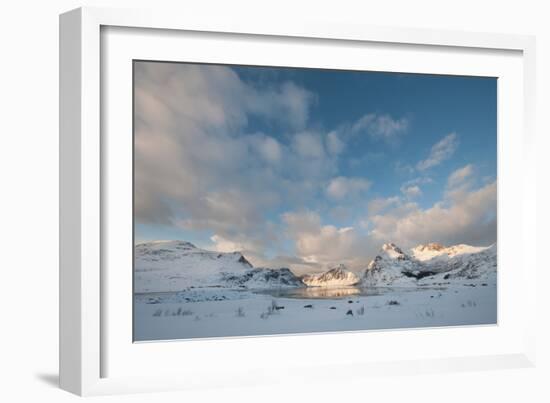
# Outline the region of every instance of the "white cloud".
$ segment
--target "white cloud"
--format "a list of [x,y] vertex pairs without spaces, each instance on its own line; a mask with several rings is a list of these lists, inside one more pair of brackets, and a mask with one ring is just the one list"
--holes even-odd
[[303,131],[308,121],[309,110],[316,97],[303,88],[289,82],[266,88],[258,88],[242,81],[231,68],[220,66],[140,62],[136,64],[135,75],[135,215],[138,223],[173,224],[192,229],[207,229],[225,237],[240,232],[251,233],[261,226],[263,212],[279,203],[282,194],[291,201],[295,198],[304,201],[318,190],[309,182],[318,177],[329,179],[333,175],[334,163],[325,155],[322,137],[317,140],[312,135],[300,142],[300,151],[318,156],[317,161],[307,161],[290,147],[265,134],[246,134],[247,123],[251,117],[261,118],[285,131]]
[[348,227],[338,228],[332,225],[326,225],[321,227],[313,233],[304,233],[298,234],[296,244],[298,254],[302,256],[307,261],[323,264],[335,263],[340,260],[348,260],[355,255],[352,250],[356,240],[356,236],[353,227]]
[[420,176],[407,181],[401,185],[400,189],[401,193],[407,197],[408,199],[412,199],[418,197],[423,194],[422,189],[420,185],[430,184],[434,182],[430,177],[424,176]]
[[457,194],[449,194],[446,199],[424,210],[414,203],[403,204],[394,209],[382,214],[369,217],[373,227],[372,235],[382,241],[393,241],[407,248],[420,243],[437,241],[447,244],[452,244],[464,242],[476,245],[493,243],[496,239],[496,200],[497,194],[496,181],[479,189]]
[[263,136],[258,140],[257,147],[259,152],[265,161],[272,163],[279,163],[282,158],[282,147],[280,143],[275,139],[271,137],[267,136]]
[[253,266],[258,267],[280,268],[284,267],[288,268],[292,267],[293,271],[297,274],[304,274],[308,272],[314,271],[319,269],[319,264],[313,262],[309,262],[297,256],[289,256],[282,254],[267,257],[264,253],[265,246],[253,239],[247,239],[237,235],[234,239],[215,234],[210,239],[213,244],[205,246],[207,249],[222,252],[230,252],[239,251],[245,255],[247,259]]
[[350,268],[356,270],[364,269],[368,261],[368,256],[372,255],[379,246],[371,244],[365,235],[358,233],[353,227],[337,227],[333,225],[322,225],[320,216],[316,212],[306,211],[286,213],[282,217],[287,226],[288,235],[294,240],[296,253],[299,258],[310,263],[318,270],[325,269],[341,263],[345,264]]
[[328,152],[333,155],[336,155],[341,153],[345,147],[344,143],[340,138],[337,132],[336,131],[332,131],[327,134],[327,136],[326,143]]
[[302,233],[315,232],[320,228],[321,224],[321,219],[318,213],[313,212],[308,210],[303,212],[298,213],[294,212],[287,212],[282,215],[282,220],[287,224],[288,230],[292,233]]
[[371,113],[363,116],[354,123],[351,127],[351,131],[353,134],[366,133],[373,139],[382,140],[390,144],[394,144],[400,136],[407,131],[409,124],[408,120],[405,118],[395,119],[386,114],[382,115]]
[[429,156],[424,160],[417,163],[416,168],[421,171],[434,167],[440,164],[452,156],[456,150],[458,146],[458,136],[454,133],[450,133],[441,140],[432,146]]
[[407,198],[411,199],[419,196],[423,193],[418,185],[411,185],[409,186],[402,186],[400,190]]
[[472,164],[468,164],[468,165],[456,170],[449,176],[447,184],[449,188],[455,188],[464,184],[471,176],[473,174],[474,168]]
[[326,189],[326,193],[330,198],[339,200],[350,197],[355,197],[360,195],[365,192],[369,189],[371,185],[370,181],[363,178],[337,177],[331,180],[328,185]]
[[300,132],[295,135],[293,139],[293,147],[299,156],[306,158],[323,158],[325,154],[324,146],[320,135],[315,133],[309,132]]
[[[475,245],[487,245],[496,241],[496,200],[497,194],[496,181],[477,189],[464,189],[460,192],[454,193],[446,192],[443,200],[427,208],[423,208],[408,197],[400,197],[376,198],[369,201],[368,206],[369,216],[354,226],[345,226],[325,225],[318,213],[310,211],[288,212],[281,217],[286,226],[286,233],[294,242],[297,257],[312,264],[317,268],[326,268],[342,262],[355,270],[364,269],[369,260],[374,256],[384,242],[394,242],[406,249],[427,242],[439,242],[446,244],[469,243]],[[416,178],[411,182],[429,182],[430,178]],[[411,184],[407,189],[415,186]]]
[[404,184],[404,186],[419,185],[431,184],[434,182],[432,178],[427,176],[420,176],[407,181]]
[[[445,192],[445,196],[448,198],[457,200],[466,197],[471,190],[474,186],[476,181],[473,175],[475,168],[472,164],[469,164],[452,172],[447,181]],[[493,180],[485,183],[486,184],[495,181]]]
[[258,195],[258,199],[253,199],[247,191],[235,188],[217,191],[204,192],[204,194],[198,194],[198,199],[190,198],[183,198],[179,200],[186,205],[183,214],[183,218],[174,218],[172,223],[182,228],[190,230],[210,230],[225,235],[237,233],[254,232],[262,220],[260,206],[265,207],[276,204],[278,200],[278,195],[274,193],[266,193]]
[[[135,212],[137,222],[174,225],[190,230],[201,230],[212,234],[212,248],[222,251],[241,250],[254,264],[275,267],[289,265],[300,270],[318,269],[343,262],[353,268],[364,268],[383,242],[396,241],[406,247],[411,243],[429,241],[450,242],[454,240],[476,243],[495,237],[496,183],[491,183],[472,192],[472,185],[457,186],[469,182],[468,169],[451,175],[443,201],[425,210],[411,200],[430,179],[417,178],[405,183],[404,192],[409,198],[398,196],[370,200],[360,199],[370,188],[371,182],[364,178],[339,176],[337,160],[352,129],[327,133],[309,128],[309,111],[316,96],[290,82],[261,89],[244,82],[229,67],[158,63],[137,63],[136,67],[135,176]],[[356,122],[355,131],[389,143],[395,142],[408,128],[407,120],[371,114]],[[326,195],[335,205],[326,206],[325,213],[340,217],[346,214],[342,201],[353,200],[354,213],[367,207],[369,215],[365,220],[369,233],[358,223],[354,226],[327,225],[318,213],[309,211],[291,212],[318,200],[319,193]],[[429,158],[419,163],[419,171],[435,166],[451,156],[456,146],[456,136],[452,134],[433,146]],[[269,122],[265,125],[286,134],[276,138],[265,133],[247,133],[248,121],[258,118]],[[280,211],[283,207],[290,211],[282,216],[282,222],[270,223],[266,214]],[[288,250],[289,239],[295,250]],[[269,256],[264,255],[269,246]]]
[[255,249],[255,245],[246,242],[240,241],[235,241],[225,238],[221,235],[215,234],[210,238],[213,243],[211,249],[220,252],[233,252],[238,251],[242,252],[254,250]]
[[375,215],[380,213],[388,208],[396,205],[400,201],[400,197],[395,196],[387,198],[377,198],[373,199],[368,202],[368,215]]
[[394,169],[397,173],[404,174],[412,174],[415,172],[415,168],[409,164],[404,163],[400,161],[396,161],[394,164]]
[[245,106],[248,112],[280,122],[282,121],[281,117],[285,117],[284,120],[290,127],[297,130],[302,129],[306,126],[309,115],[309,109],[311,104],[314,100],[316,96],[303,88],[298,86],[291,82],[286,82],[277,87],[271,88],[257,88],[246,84],[239,80],[244,90],[244,99],[235,99],[240,105]]

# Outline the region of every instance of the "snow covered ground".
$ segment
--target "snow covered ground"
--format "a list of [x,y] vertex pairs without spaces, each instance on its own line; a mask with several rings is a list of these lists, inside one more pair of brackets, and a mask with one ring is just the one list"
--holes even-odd
[[[226,298],[185,302],[168,295],[165,302],[149,303],[145,295],[136,295],[135,314],[135,341],[216,337],[225,336],[265,335],[320,332],[465,325],[495,324],[497,319],[496,294],[496,282],[490,282],[486,286],[458,285],[443,289],[428,288],[373,291],[350,288],[340,290],[340,296],[316,297],[309,298],[275,297],[268,293],[237,291],[235,296]],[[217,297],[221,298],[226,293],[217,293]]]
[[[203,250],[180,241],[143,244],[136,246],[136,258],[134,320],[135,341],[325,332],[468,325],[495,324],[497,320],[497,289],[496,246],[479,248],[462,245],[446,248],[433,244],[415,248],[408,255],[392,243],[384,245],[380,253],[362,273],[351,274],[342,267],[309,278],[310,286],[287,269],[273,269],[253,268],[240,253],[223,254]],[[349,286],[347,280],[358,285]]]

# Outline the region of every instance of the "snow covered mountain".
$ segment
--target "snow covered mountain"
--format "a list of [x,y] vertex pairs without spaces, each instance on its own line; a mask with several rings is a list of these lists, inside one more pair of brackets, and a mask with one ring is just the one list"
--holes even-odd
[[354,273],[346,269],[344,265],[340,264],[340,265],[325,272],[318,274],[306,275],[302,277],[302,282],[308,286],[313,287],[344,286],[350,286],[355,285],[360,282],[360,277]]
[[364,272],[363,277],[361,282],[363,286],[386,286],[391,285],[414,286],[416,278],[412,274],[420,272],[423,268],[420,262],[412,258],[401,250],[398,246],[393,243],[385,243],[382,247],[378,255],[368,264],[367,268]]
[[443,258],[443,259],[465,254],[472,254],[481,252],[488,248],[482,247],[478,247],[462,244],[446,247],[438,243],[429,243],[427,244],[419,245],[416,247],[411,249],[411,256],[420,261],[426,261],[437,258]]
[[490,279],[496,279],[497,259],[497,249],[496,244],[489,247],[476,247],[463,244],[447,247],[434,243],[418,246],[412,249],[410,255],[403,252],[399,247],[392,243],[383,244],[381,251],[369,264],[363,274],[361,282],[362,286],[411,286],[449,283],[455,281],[473,280],[480,281],[486,281]]
[[256,288],[289,287],[303,286],[302,281],[288,269],[274,269],[254,268],[240,252],[225,253],[203,250],[186,241],[152,241],[135,245],[134,274],[134,287],[136,293],[180,291],[189,288],[213,287],[234,288]]
[[239,273],[235,274],[231,274],[225,273],[222,277],[225,282],[233,287],[241,287],[261,289],[262,288],[275,288],[298,287],[303,287],[304,283],[288,268],[273,269],[269,268],[253,268],[248,270],[243,274]]
[[158,292],[169,292],[205,288],[260,289],[298,287],[341,287],[357,285],[363,287],[413,287],[433,284],[439,286],[454,283],[496,281],[497,259],[497,246],[477,247],[462,244],[448,247],[433,243],[414,247],[408,254],[392,242],[384,244],[376,257],[370,262],[365,270],[359,275],[340,265],[323,273],[306,275],[298,277],[289,269],[254,268],[240,252],[222,253],[201,249],[188,242],[182,241],[153,241],[135,245],[134,283],[135,293]]
[[[448,281],[456,280],[460,281],[465,280],[483,281],[492,280],[496,281],[497,265],[497,246],[494,244],[489,247],[481,248],[475,248],[480,251],[470,253],[466,252],[447,257],[447,259],[437,258],[424,262],[427,268],[435,273],[434,279]],[[468,245],[459,245],[463,247]]]

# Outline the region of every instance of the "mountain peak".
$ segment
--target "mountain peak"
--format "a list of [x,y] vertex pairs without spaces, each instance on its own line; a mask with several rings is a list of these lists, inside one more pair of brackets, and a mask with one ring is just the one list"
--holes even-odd
[[458,281],[485,281],[495,275],[497,266],[496,258],[497,254],[496,245],[485,247],[479,247],[462,244],[446,247],[436,243],[420,245],[412,249],[410,257],[405,254],[398,254],[393,244],[387,244],[383,246],[381,254],[375,257],[369,264],[363,273],[362,284],[368,286],[386,286],[393,285],[408,286],[417,285],[421,280],[423,284],[447,284],[454,279]]
[[400,250],[400,249],[396,244],[392,242],[387,242],[389,243],[384,243],[382,247],[383,250]]
[[460,244],[449,246],[445,246],[439,243],[433,242],[434,243],[422,244],[415,247],[410,250],[412,256],[419,261],[427,261],[433,259],[448,259],[460,255],[477,253],[489,248],[481,246],[481,247],[464,244]]
[[408,256],[404,253],[402,249],[392,242],[388,243],[386,243],[382,245],[381,251],[381,255],[392,259],[404,260],[408,260]]
[[425,244],[421,244],[414,248],[413,249],[420,251],[440,251],[446,248],[445,246],[440,243],[434,242],[433,242]]
[[329,272],[341,272],[348,271],[347,267],[343,264],[339,264],[328,271]]
[[226,252],[212,251],[200,248],[187,241],[172,240],[170,241],[152,241],[136,244],[135,249],[134,277],[136,292],[169,292],[180,291],[190,288],[218,287],[227,288],[251,288],[290,287],[303,286],[302,281],[288,269],[279,269],[255,268],[241,252]]
[[339,265],[323,273],[303,276],[302,279],[303,283],[309,286],[350,286],[358,283],[360,279],[356,274],[347,269],[345,265],[339,263]]

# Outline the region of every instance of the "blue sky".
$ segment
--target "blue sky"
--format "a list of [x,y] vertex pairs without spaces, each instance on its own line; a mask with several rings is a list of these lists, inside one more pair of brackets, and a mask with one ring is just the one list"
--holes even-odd
[[136,103],[135,118],[135,242],[154,239],[184,239],[206,248],[224,251],[241,250],[257,265],[290,266],[297,271],[319,270],[341,262],[359,270],[384,242],[393,241],[407,248],[423,242],[489,244],[496,241],[496,79],[490,78],[302,69],[220,66],[167,63],[137,62],[135,72]]

